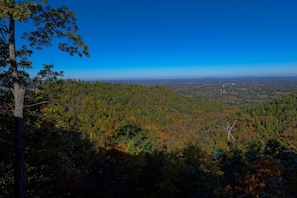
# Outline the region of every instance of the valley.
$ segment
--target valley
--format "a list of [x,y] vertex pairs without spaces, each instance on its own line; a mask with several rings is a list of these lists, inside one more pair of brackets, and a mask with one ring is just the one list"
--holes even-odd
[[[28,90],[24,104],[42,104],[25,108],[25,122],[26,146],[25,150],[26,176],[25,188],[27,197],[119,197],[175,197],[263,197],[262,195],[273,197],[292,197],[296,196],[297,174],[297,108],[296,78],[273,78],[169,80],[107,82],[87,82],[68,79],[45,84],[37,89]],[[10,112],[13,102],[9,90],[1,88],[0,131],[0,151],[1,155],[0,172],[2,176],[0,180],[0,187],[3,197],[10,197],[13,192],[13,168],[14,157],[12,153],[13,143],[13,116]],[[54,101],[47,103],[42,101]]]
[[131,84],[140,84],[148,86],[160,85],[168,88],[180,94],[190,97],[197,97],[202,99],[211,100],[217,101],[225,104],[236,105],[243,107],[245,107],[251,104],[259,104],[263,102],[271,100],[290,93],[297,92],[297,77],[242,77],[240,78],[210,78],[194,79],[150,80],[141,80],[119,81],[110,81],[118,83],[116,82]]

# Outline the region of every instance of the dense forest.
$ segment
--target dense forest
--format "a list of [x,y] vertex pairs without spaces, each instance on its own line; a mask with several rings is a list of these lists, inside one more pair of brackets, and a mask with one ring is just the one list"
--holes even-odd
[[[297,93],[293,93],[259,104],[241,108],[216,101],[184,96],[162,86],[148,86],[129,84],[61,80],[54,83],[49,82],[43,86],[27,91],[25,104],[39,104],[25,107],[25,167],[26,171],[25,192],[26,197],[295,197],[297,181],[297,158],[296,154],[297,138]],[[14,176],[13,171],[13,116],[10,112],[13,100],[10,91],[1,88],[0,131],[0,161],[0,187],[1,197],[10,197],[13,193]]]

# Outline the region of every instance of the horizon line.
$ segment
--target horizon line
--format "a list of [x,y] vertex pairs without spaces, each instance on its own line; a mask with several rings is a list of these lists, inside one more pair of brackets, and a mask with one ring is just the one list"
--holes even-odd
[[101,81],[105,82],[112,81],[137,81],[139,80],[144,81],[163,80],[194,80],[213,79],[230,79],[249,78],[292,78],[296,77],[297,80],[297,74],[293,74],[295,75],[254,75],[230,76],[200,76],[195,77],[195,76],[190,77],[192,76],[186,77],[188,76],[180,77],[142,77],[134,78],[136,77],[118,78],[109,78],[99,79],[101,78],[96,79],[76,78],[65,78],[64,80],[70,79],[84,81],[92,82],[97,81]]
[[248,76],[217,76],[197,77],[163,77],[158,78],[150,77],[146,77],[140,78],[142,77],[136,78],[119,78],[111,79],[113,78],[108,79],[108,78],[103,79],[97,78],[99,79],[87,79],[71,78],[67,78],[63,80],[71,79],[81,81],[94,82],[98,81],[99,82],[112,82],[131,81],[150,81],[177,80],[198,80],[217,79],[235,79],[254,78],[296,78],[297,81],[297,75],[250,75]]

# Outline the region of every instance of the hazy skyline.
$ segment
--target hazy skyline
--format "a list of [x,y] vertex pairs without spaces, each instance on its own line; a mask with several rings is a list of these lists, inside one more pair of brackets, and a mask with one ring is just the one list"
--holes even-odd
[[85,80],[99,80],[141,78],[180,78],[213,77],[258,76],[287,76],[297,75],[297,1],[289,0],[240,0],[209,0],[205,1],[195,0],[124,0],[116,0],[100,1],[94,0],[76,1],[66,0],[60,1],[54,0],[48,2],[53,5],[65,5],[75,11],[77,15],[80,34],[89,47],[90,57],[86,58],[72,57],[65,53],[59,51],[55,46],[36,53],[31,57],[35,72],[41,68],[42,63],[55,63],[55,69],[65,71],[65,78],[73,78]]

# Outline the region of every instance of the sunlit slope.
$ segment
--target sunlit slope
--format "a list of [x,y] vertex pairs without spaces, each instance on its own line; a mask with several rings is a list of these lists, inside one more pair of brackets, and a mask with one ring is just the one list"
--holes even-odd
[[54,100],[58,101],[59,105],[53,104],[44,108],[43,111],[44,115],[56,121],[56,126],[68,129],[75,129],[83,133],[89,134],[96,139],[102,144],[110,143],[114,144],[120,135],[127,132],[128,129],[132,133],[138,133],[139,131],[146,136],[154,136],[154,141],[158,148],[181,147],[184,143],[198,138],[199,135],[209,130],[215,126],[219,120],[235,111],[216,102],[185,97],[174,92],[166,88],[159,86],[150,87],[139,85],[134,85],[103,83],[99,82],[91,83],[69,80],[67,81],[62,81],[51,88],[51,94]]
[[239,115],[239,119],[237,123],[237,128],[239,140],[251,140],[255,139],[258,141],[262,141],[275,138],[281,140],[285,146],[292,147],[296,147],[297,133],[297,93],[293,93],[287,95],[265,103],[256,106],[243,111]]

